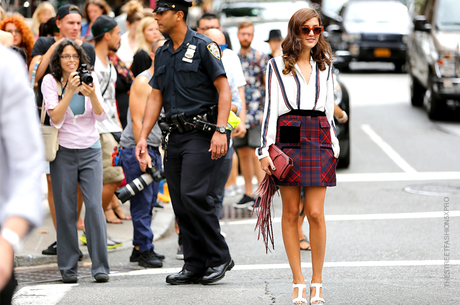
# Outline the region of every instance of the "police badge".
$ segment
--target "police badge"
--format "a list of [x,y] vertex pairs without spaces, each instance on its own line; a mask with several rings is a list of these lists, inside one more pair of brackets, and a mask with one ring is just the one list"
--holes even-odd
[[209,44],[208,43],[207,48],[213,56],[219,60],[221,60],[221,55],[219,46],[214,42],[213,42]]

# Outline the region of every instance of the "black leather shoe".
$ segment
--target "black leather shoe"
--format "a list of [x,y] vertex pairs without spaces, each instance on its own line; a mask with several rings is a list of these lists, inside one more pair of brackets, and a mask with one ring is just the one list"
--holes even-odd
[[221,265],[214,267],[209,267],[205,273],[201,281],[202,284],[209,284],[214,283],[220,280],[225,276],[225,272],[231,270],[234,266],[235,265],[233,260],[231,258],[230,261]]
[[76,275],[72,276],[66,276],[62,277],[63,284],[64,283],[77,283],[78,280]]
[[189,271],[185,269],[182,269],[179,273],[171,275],[166,276],[166,282],[173,285],[196,284],[201,281],[203,275],[200,273],[196,273]]

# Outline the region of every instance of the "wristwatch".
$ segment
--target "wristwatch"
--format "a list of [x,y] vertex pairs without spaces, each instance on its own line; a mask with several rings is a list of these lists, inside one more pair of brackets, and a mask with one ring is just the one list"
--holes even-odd
[[216,131],[217,131],[222,134],[225,134],[226,132],[226,128],[223,126],[216,126]]

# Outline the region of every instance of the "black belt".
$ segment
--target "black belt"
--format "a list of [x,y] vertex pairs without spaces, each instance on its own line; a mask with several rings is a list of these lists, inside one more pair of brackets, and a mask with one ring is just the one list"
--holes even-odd
[[285,114],[286,115],[306,116],[316,117],[321,116],[326,116],[325,112],[316,110],[291,110],[291,111]]

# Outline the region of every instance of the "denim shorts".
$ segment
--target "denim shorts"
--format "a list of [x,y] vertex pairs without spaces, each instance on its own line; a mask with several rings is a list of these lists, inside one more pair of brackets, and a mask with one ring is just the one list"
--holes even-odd
[[244,147],[256,148],[260,147],[261,133],[261,125],[257,125],[252,128],[247,129],[247,131],[244,137],[242,138],[233,137],[233,147],[236,149]]

